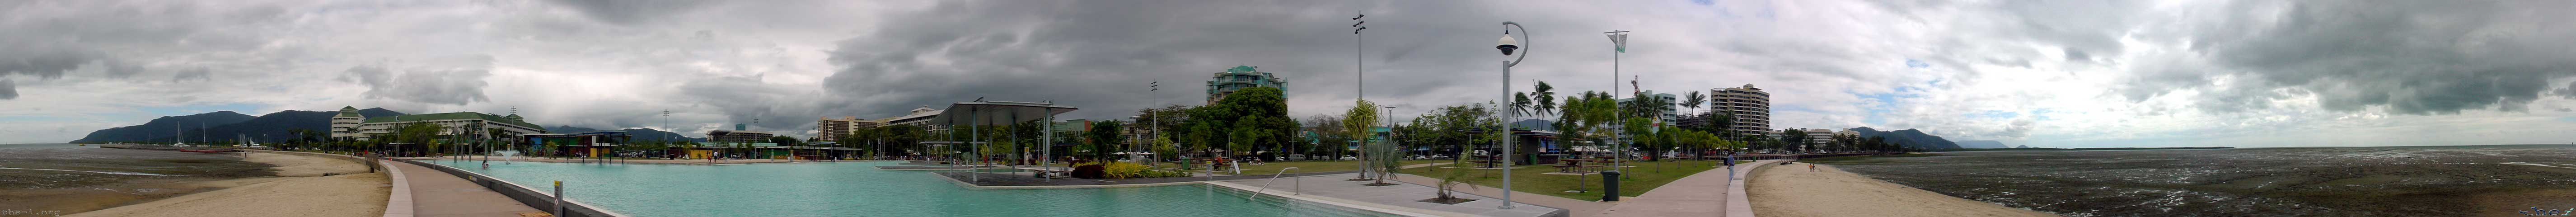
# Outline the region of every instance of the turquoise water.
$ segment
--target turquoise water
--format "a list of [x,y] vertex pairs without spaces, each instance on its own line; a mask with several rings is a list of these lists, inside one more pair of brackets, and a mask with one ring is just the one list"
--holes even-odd
[[729,166],[657,164],[601,164],[514,162],[506,165],[495,162],[490,169],[479,169],[479,162],[434,161],[546,191],[553,180],[564,180],[569,197],[613,211],[639,217],[664,216],[1217,216],[1240,217],[1271,216],[1385,216],[1381,213],[1349,211],[1344,208],[1268,196],[1246,199],[1252,193],[1201,184],[1131,188],[1074,189],[974,190],[924,172],[877,170],[873,166],[890,166],[900,162],[847,162],[733,165]]

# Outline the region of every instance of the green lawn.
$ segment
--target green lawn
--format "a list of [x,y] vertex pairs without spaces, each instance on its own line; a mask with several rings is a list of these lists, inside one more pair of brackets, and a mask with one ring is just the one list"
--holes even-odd
[[[1529,165],[1513,170],[1513,190],[1522,192],[1555,196],[1588,201],[1598,201],[1602,195],[1601,176],[1597,174],[1587,175],[1553,175],[1541,174],[1558,171],[1551,165]],[[1633,167],[1627,168],[1623,177],[1620,196],[1636,196],[1680,178],[1715,168],[1710,165],[1718,165],[1719,161],[1677,160],[1660,161],[1634,161],[1625,164]],[[1443,178],[1458,170],[1463,170],[1462,178],[1473,185],[1500,187],[1502,177],[1501,170],[1443,168],[1444,166],[1405,169],[1398,172],[1435,178]],[[1583,190],[1579,193],[1564,193],[1568,190]],[[1463,190],[1470,187],[1457,186]]]
[[[1282,168],[1295,167],[1300,169],[1286,171],[1290,173],[1303,173],[1349,171],[1359,170],[1360,161],[1347,161],[1302,161],[1270,162],[1263,165],[1254,165],[1248,164],[1243,166],[1242,172],[1247,175],[1258,174],[1264,175],[1271,174],[1277,174]],[[1451,162],[1447,160],[1406,160],[1400,162],[1404,165],[1445,162]],[[1177,163],[1165,162],[1158,166],[1162,168],[1176,168],[1181,166]],[[1191,171],[1204,171],[1204,164],[1197,164]],[[1230,174],[1229,171],[1221,171],[1221,174]]]

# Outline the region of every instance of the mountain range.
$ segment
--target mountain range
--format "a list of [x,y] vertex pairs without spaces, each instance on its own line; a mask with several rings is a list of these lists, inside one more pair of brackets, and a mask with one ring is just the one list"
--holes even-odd
[[[302,129],[318,131],[328,130],[331,116],[337,115],[339,111],[309,111],[287,110],[258,116],[252,116],[229,111],[221,111],[181,116],[166,116],[154,119],[144,124],[98,130],[70,143],[138,142],[171,142],[183,135],[187,143],[206,143],[210,141],[231,141],[245,138],[265,142],[287,141],[297,139],[290,129]],[[652,138],[683,138],[693,141],[705,142],[704,138],[690,138],[673,133],[641,128],[619,130],[632,134],[640,140],[656,140]],[[359,109],[360,114],[369,117],[394,116],[407,114],[380,108]],[[554,133],[575,133],[599,131],[595,129],[565,126],[547,129]]]
[[1998,141],[1988,140],[1975,140],[1973,141],[1961,141],[1957,142],[1962,148],[1991,149],[2009,148],[2011,147]]
[[1892,131],[1880,131],[1866,127],[1848,129],[1859,134],[1862,138],[1877,137],[1884,137],[1887,142],[1899,144],[1905,147],[1920,149],[1931,150],[1953,149],[1962,148],[1959,144],[1949,141],[1938,136],[1929,135],[1915,129],[1908,129]]

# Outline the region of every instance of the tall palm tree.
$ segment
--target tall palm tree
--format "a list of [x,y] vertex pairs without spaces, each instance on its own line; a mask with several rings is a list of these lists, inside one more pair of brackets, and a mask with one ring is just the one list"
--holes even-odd
[[1556,98],[1552,90],[1552,86],[1543,81],[1537,81],[1532,93],[1533,97],[1534,114],[1541,116],[1552,114],[1559,109],[1557,105]]
[[1514,100],[1511,104],[1508,112],[1515,114],[1520,114],[1524,115],[1531,114],[1533,103],[1527,92],[1514,93]]
[[1698,114],[1697,109],[1706,104],[1708,99],[1706,95],[1698,91],[1694,90],[1686,93],[1683,101],[1681,107],[1693,109],[1689,112],[1684,114]]

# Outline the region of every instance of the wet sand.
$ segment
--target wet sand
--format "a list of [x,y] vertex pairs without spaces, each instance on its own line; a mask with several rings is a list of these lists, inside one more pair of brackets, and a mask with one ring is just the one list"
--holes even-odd
[[[207,154],[167,151],[115,149],[59,144],[15,144],[0,148],[0,168],[0,181],[0,209],[24,211],[41,216],[64,214],[79,216],[347,216],[380,215],[390,188],[383,174],[367,173],[366,167],[353,161],[326,157],[254,152]],[[353,174],[324,177],[323,174]]]
[[1754,172],[1747,184],[1748,198],[1754,207],[1754,214],[1762,216],[1808,217],[1813,216],[2053,216],[2057,215],[1954,197],[1865,177],[1823,165],[1816,165],[1817,172],[1810,172],[1806,163],[1765,167]]
[[246,161],[275,165],[275,167],[270,168],[276,176],[289,177],[311,177],[322,176],[326,174],[352,174],[369,172],[365,165],[355,163],[347,159],[340,159],[299,155],[253,152],[246,152],[242,155]]
[[74,214],[67,216],[165,216],[184,217],[209,216],[382,216],[389,191],[386,175],[381,172],[321,177],[267,178],[237,181],[228,183],[259,182],[254,184],[169,198],[145,203]]

